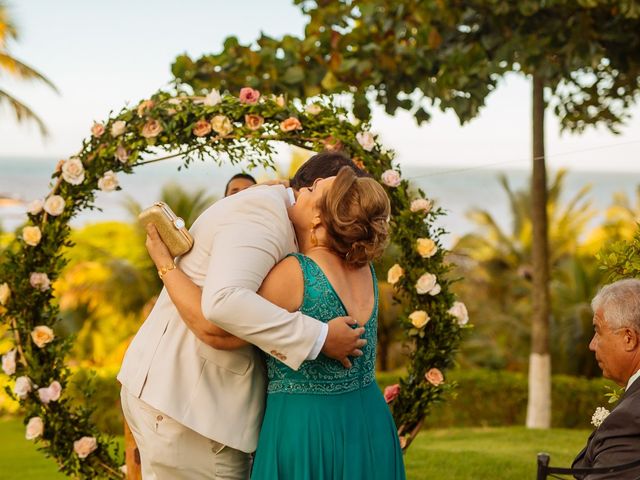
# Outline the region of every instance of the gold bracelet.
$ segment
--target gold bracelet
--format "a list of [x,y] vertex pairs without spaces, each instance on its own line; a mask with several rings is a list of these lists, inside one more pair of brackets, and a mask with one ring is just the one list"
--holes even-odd
[[165,274],[166,275],[168,272],[177,268],[177,267],[174,261],[170,265],[164,266],[159,269],[158,273],[161,280]]

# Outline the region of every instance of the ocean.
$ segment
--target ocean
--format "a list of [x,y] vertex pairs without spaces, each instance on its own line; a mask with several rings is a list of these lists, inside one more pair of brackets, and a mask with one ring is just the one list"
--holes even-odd
[[[465,216],[471,209],[478,208],[488,210],[503,228],[509,229],[510,213],[507,196],[498,181],[499,174],[506,174],[513,190],[523,188],[528,183],[530,172],[526,170],[499,170],[492,168],[439,168],[411,165],[401,166],[403,175],[447,211],[447,215],[439,219],[439,224],[449,232],[443,239],[445,245],[449,246],[459,237],[474,230],[474,224]],[[188,169],[176,170],[181,162],[175,159],[139,167],[132,175],[119,174],[119,179],[123,190],[109,193],[98,192],[96,204],[102,211],[81,211],[72,221],[72,226],[81,226],[91,223],[110,220],[131,221],[122,204],[128,195],[145,207],[157,200],[162,186],[168,182],[176,182],[187,188],[205,187],[212,194],[222,197],[224,186],[230,177],[241,170],[241,166],[217,165],[213,163],[194,163]],[[0,202],[0,224],[4,230],[12,230],[24,221],[26,203],[47,195],[50,176],[58,159],[44,159],[24,158],[20,159],[0,158],[0,198],[7,197],[20,202]],[[563,199],[569,199],[585,185],[592,185],[588,197],[598,212],[594,224],[602,220],[605,208],[611,205],[614,193],[623,192],[635,203],[635,192],[640,183],[640,174],[636,172],[599,172],[577,170],[569,172],[566,178]],[[275,173],[261,169],[250,172],[258,179],[273,178]]]

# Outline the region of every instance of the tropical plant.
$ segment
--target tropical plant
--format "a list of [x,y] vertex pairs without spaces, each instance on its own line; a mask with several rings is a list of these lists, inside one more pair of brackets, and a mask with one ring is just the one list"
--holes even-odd
[[[56,92],[58,91],[54,84],[42,74],[13,56],[10,51],[9,46],[10,41],[19,39],[19,34],[16,25],[11,18],[6,2],[0,1],[0,74],[7,74],[21,80],[31,80],[38,81],[47,85]],[[0,86],[0,105],[4,104],[8,104],[13,111],[18,122],[28,121],[32,121],[36,123],[42,135],[47,135],[47,130],[44,123],[31,109]]]

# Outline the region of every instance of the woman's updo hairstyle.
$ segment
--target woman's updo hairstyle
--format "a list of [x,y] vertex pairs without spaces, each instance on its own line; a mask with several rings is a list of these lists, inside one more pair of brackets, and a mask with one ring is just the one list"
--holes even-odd
[[343,167],[338,173],[330,189],[324,194],[319,203],[319,214],[322,224],[327,229],[327,247],[344,258],[350,267],[359,268],[380,257],[388,243],[389,229],[390,201],[382,186],[374,179],[366,177],[358,177],[350,167]]

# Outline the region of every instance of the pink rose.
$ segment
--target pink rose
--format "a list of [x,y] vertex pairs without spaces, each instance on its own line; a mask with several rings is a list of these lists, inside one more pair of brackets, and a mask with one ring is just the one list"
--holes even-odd
[[381,178],[383,183],[388,186],[394,188],[399,186],[401,182],[401,178],[399,172],[394,170],[390,169],[383,172]]
[[442,384],[444,381],[444,377],[442,373],[439,369],[435,368],[431,368],[425,375],[425,379],[434,386],[438,386]]
[[13,375],[16,370],[16,351],[17,350],[13,349],[2,356],[2,369],[6,375]]
[[386,402],[386,403],[390,403],[397,398],[400,392],[400,388],[399,384],[393,384],[395,385],[388,386],[385,388],[384,393],[384,398]]
[[411,212],[417,213],[420,212],[426,214],[432,209],[433,203],[429,200],[420,198],[415,200],[411,202],[410,208]]
[[40,417],[33,417],[29,419],[26,429],[25,438],[28,440],[33,440],[39,437],[43,434],[44,428],[44,423]]
[[372,151],[375,146],[375,140],[373,134],[370,132],[367,131],[363,132],[359,132],[355,135],[358,142],[362,147],[366,151]]
[[290,117],[280,123],[280,127],[282,131],[287,132],[295,130],[299,130],[303,128],[300,122],[297,118],[293,117]]
[[85,436],[74,442],[74,450],[80,459],[84,459],[97,449],[97,440],[93,437]]
[[50,288],[50,280],[46,273],[36,272],[32,272],[30,276],[30,284],[32,287],[44,292]]
[[25,399],[32,390],[32,384],[30,379],[26,376],[22,376],[17,378],[15,383],[14,390],[14,394],[20,399]]
[[37,392],[40,399],[43,404],[47,404],[52,401],[57,401],[60,397],[62,388],[59,382],[55,381],[48,386],[50,387],[39,388]]
[[212,130],[210,122],[203,119],[199,119],[196,123],[193,128],[193,134],[198,137],[202,137],[208,135]]
[[115,157],[116,159],[122,163],[126,163],[128,161],[129,157],[129,153],[123,145],[119,145],[116,150]]
[[260,91],[256,90],[249,87],[245,87],[240,90],[239,98],[242,103],[249,104],[253,104],[257,103],[257,102],[260,97]]
[[103,135],[105,131],[105,127],[102,123],[94,122],[93,127],[92,125],[91,131],[92,135],[97,138]]

